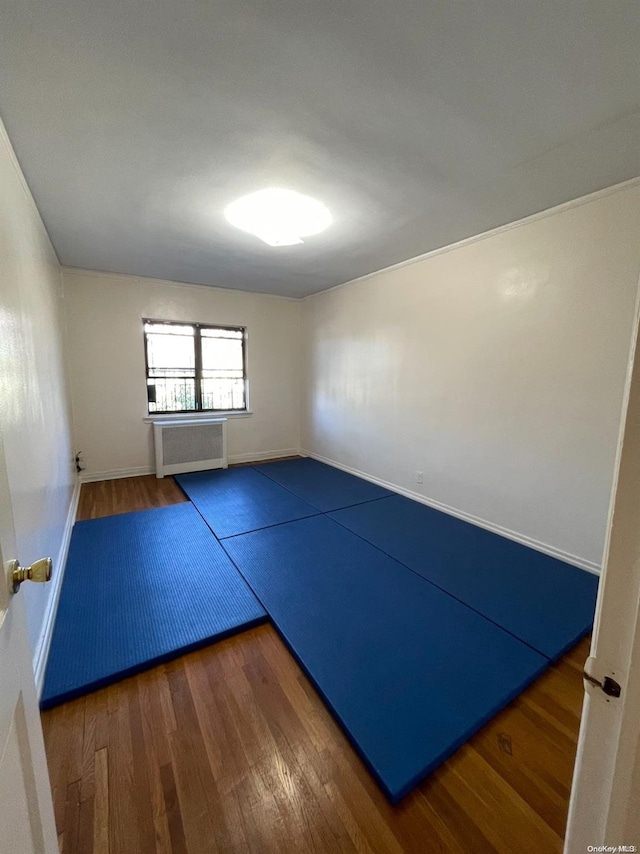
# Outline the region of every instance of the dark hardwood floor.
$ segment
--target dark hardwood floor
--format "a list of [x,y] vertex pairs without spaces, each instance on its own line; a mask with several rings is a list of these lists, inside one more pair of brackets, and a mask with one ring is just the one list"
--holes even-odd
[[[178,659],[42,714],[61,851],[65,854],[162,854],[352,852],[428,854],[435,851],[468,854],[561,851],[582,700],[581,669],[589,650],[586,639],[486,726],[398,806],[390,807],[271,625],[264,625]],[[83,485],[78,518],[90,518],[186,500],[172,480],[140,477]]]

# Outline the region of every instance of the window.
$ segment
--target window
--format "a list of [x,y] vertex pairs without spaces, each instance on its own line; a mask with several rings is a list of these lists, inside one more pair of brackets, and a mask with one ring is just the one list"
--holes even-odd
[[246,378],[245,329],[241,327],[226,327],[144,320],[147,390],[149,413],[216,411],[246,411]]

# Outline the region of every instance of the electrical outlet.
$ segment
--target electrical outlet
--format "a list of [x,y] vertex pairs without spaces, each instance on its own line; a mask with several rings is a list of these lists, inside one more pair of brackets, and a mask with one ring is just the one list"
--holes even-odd
[[419,485],[423,483],[423,472],[421,471],[417,471],[416,474],[416,481]]

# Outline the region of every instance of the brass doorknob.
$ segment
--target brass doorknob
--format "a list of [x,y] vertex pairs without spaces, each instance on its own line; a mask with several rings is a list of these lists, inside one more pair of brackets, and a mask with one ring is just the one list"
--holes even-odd
[[43,583],[50,581],[52,574],[52,558],[43,558],[38,560],[28,567],[21,567],[17,560],[10,561],[9,569],[11,574],[13,593],[17,593],[22,582],[29,580],[30,581]]

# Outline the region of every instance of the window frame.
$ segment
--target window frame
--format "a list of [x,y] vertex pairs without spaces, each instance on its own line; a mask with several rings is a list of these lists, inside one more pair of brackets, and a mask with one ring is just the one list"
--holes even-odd
[[[146,324],[152,324],[170,326],[189,326],[194,328],[194,388],[196,408],[192,409],[172,410],[161,410],[149,411],[150,402],[146,391],[148,417],[179,415],[199,415],[207,413],[232,414],[249,414],[247,359],[247,327],[243,326],[226,325],[174,320],[161,320],[143,317],[142,321],[144,357],[145,361],[145,392],[149,385],[149,380],[158,379],[149,376],[148,351],[148,334],[145,328]],[[242,348],[244,395],[244,407],[235,409],[222,409],[202,408],[202,362],[201,329],[225,330],[242,333],[241,343]]]

